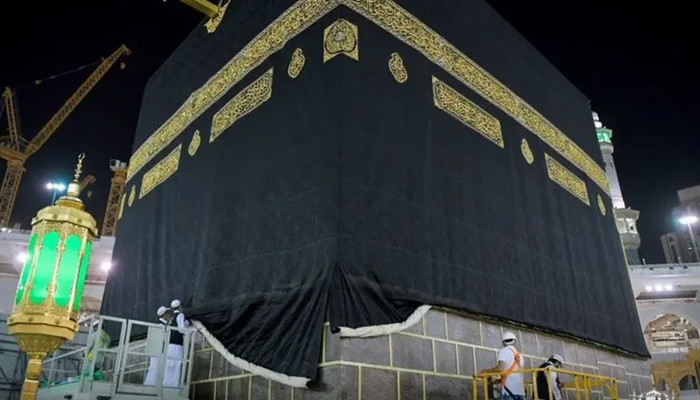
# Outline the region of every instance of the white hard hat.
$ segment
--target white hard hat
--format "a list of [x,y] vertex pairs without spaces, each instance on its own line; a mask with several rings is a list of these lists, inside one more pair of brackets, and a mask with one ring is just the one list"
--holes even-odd
[[503,342],[514,342],[516,341],[516,337],[515,334],[509,331],[508,331],[503,334],[502,339]]
[[177,308],[181,306],[181,303],[179,299],[175,299],[171,301],[171,308]]
[[157,314],[159,317],[166,313],[168,310],[168,308],[164,306],[160,306],[157,311]]
[[556,354],[554,354],[549,357],[550,360],[554,360],[562,364],[563,364],[564,360],[563,359],[560,355]]

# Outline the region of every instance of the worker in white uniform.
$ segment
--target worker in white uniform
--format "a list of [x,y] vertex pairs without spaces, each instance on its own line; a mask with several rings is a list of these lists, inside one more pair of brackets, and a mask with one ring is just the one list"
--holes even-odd
[[563,364],[563,358],[557,354],[552,354],[545,363],[541,364],[538,369],[544,369],[544,371],[538,371],[536,375],[537,399],[540,400],[562,400],[562,396],[561,391],[562,383],[560,382],[558,374],[554,369],[561,369]]
[[[144,380],[144,385],[154,385],[156,381],[158,364],[158,357],[150,357],[150,361],[146,376]],[[158,322],[163,325],[168,325],[167,315],[168,307],[160,306],[157,310]]]
[[180,378],[183,354],[184,354],[184,336],[189,330],[189,322],[182,311],[181,302],[177,299],[171,300],[171,308],[168,312],[168,324],[171,328],[170,333],[170,339],[168,347],[166,367],[165,369],[163,385],[167,387],[178,387]]
[[524,364],[523,355],[515,348],[516,340],[516,336],[511,332],[505,332],[502,337],[503,348],[499,350],[497,365],[493,368],[482,371],[481,374],[490,373],[501,373],[501,392],[503,400],[525,400],[525,387],[522,372]]
[[185,316],[182,311],[181,301],[179,299],[175,299],[171,301],[171,309],[176,318],[177,326],[182,329],[190,327],[190,323]]

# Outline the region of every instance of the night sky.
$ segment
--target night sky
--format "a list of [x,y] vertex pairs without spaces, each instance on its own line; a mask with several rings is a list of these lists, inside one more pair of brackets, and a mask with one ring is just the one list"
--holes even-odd
[[[642,211],[638,227],[642,237],[642,255],[648,263],[664,261],[658,236],[673,228],[669,210],[677,203],[676,190],[700,183],[700,97],[695,22],[691,20],[691,13],[681,7],[662,7],[655,3],[629,5],[625,2],[490,0],[490,4],[503,16],[586,95],[606,126],[614,130],[615,159],[627,205]],[[147,80],[202,18],[198,13],[175,0],[112,0],[96,2],[3,2],[0,12],[0,86],[11,86],[17,90],[22,131],[25,137],[32,137],[86,77],[94,67],[36,86],[34,80],[63,72],[108,56],[123,42],[135,52],[125,59],[127,69],[113,68],[40,151],[29,159],[12,218],[28,229],[31,218],[38,209],[49,204],[52,195],[43,187],[48,180],[69,182],[78,152],[86,152],[85,171],[96,176],[97,182],[86,189],[93,194],[85,203],[101,225],[112,173],[107,166],[111,158],[129,160],[143,89]]]

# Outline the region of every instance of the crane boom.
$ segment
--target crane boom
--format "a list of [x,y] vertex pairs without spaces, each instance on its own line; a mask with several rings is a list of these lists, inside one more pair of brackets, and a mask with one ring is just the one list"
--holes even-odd
[[90,174],[83,178],[79,184],[79,188],[80,192],[82,192],[84,188],[93,183],[97,180],[96,179],[93,175]]
[[6,87],[3,93],[3,98],[5,106],[5,110],[7,117],[7,122],[11,145],[16,151],[20,151],[20,135],[15,103],[15,95],[12,89]]
[[40,130],[28,144],[24,151],[27,158],[37,151],[51,136],[99,81],[118,59],[123,55],[128,55],[132,52],[124,45],[122,45],[99,65],[96,69],[80,86],[76,91]]

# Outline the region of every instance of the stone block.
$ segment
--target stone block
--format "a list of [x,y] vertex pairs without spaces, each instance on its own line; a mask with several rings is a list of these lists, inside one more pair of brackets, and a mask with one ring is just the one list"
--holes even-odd
[[562,356],[566,363],[574,364],[578,364],[578,357],[576,351],[576,344],[568,341],[564,341],[563,346],[564,350]]
[[652,372],[651,365],[653,364],[649,361],[638,361],[639,374],[647,376],[651,376]]
[[[495,349],[500,349],[502,346],[502,333],[501,326],[486,322],[482,322],[481,324],[482,340],[483,346],[488,347]],[[516,333],[515,329],[510,331]]]
[[227,392],[227,385],[228,381],[226,380],[220,380],[215,382],[215,390],[216,390],[214,399],[217,400],[226,400]]
[[538,351],[537,337],[535,333],[528,331],[520,331],[520,342],[519,347],[522,352],[527,355],[533,356],[538,354],[539,350]]
[[248,396],[250,387],[251,377],[247,376],[237,378],[229,379],[227,384],[228,392],[227,399],[248,399]]
[[212,350],[212,357],[211,372],[210,377],[213,378],[226,377],[240,375],[244,371],[236,367],[225,359],[218,351]]
[[456,374],[458,373],[457,366],[457,349],[455,344],[442,342],[438,341],[434,341],[435,363],[436,371],[441,373]]
[[426,375],[425,380],[425,386],[426,398],[432,400],[449,400],[466,398],[470,392],[471,381],[465,378],[452,378]]
[[623,399],[629,399],[630,395],[630,391],[629,386],[625,383],[618,383],[618,393],[620,398]]
[[618,380],[619,381],[626,381],[626,377],[625,369],[621,367],[611,367],[611,369],[612,377]]
[[626,373],[634,374],[638,374],[640,373],[639,368],[639,366],[636,359],[629,357],[624,356],[620,356],[620,358],[622,362],[622,364],[626,371]]
[[460,375],[471,376],[475,375],[474,352],[474,348],[469,346],[458,345],[457,348],[458,353],[459,373]]
[[639,379],[641,391],[643,393],[650,391],[653,387],[651,378],[642,378],[640,377]]
[[564,355],[564,346],[562,340],[552,336],[538,333],[537,335],[538,337],[539,350],[538,355],[547,358],[551,355],[554,354]]
[[616,355],[612,352],[605,350],[600,349],[596,349],[596,354],[598,363],[603,362],[608,364],[617,365],[619,364],[619,362]]
[[638,395],[642,393],[641,388],[638,377],[633,375],[627,375],[627,381],[629,385],[630,389],[630,392],[636,395]]
[[366,338],[340,338],[340,344],[341,352],[340,356],[342,360],[385,366],[388,366],[390,362],[389,351],[389,335]]
[[404,330],[405,332],[417,334],[422,335],[424,335],[424,321],[422,317],[418,322],[408,327]]
[[430,309],[424,317],[425,319],[425,331],[426,336],[434,337],[443,339],[447,337],[446,329],[445,312],[438,310],[434,309]]
[[325,355],[324,362],[328,362],[340,360],[341,354],[341,339],[339,334],[332,334],[330,331],[330,325],[324,326],[325,344]]
[[611,367],[606,364],[598,364],[599,370],[600,375],[603,375],[609,377],[613,377]]
[[597,362],[595,349],[589,346],[581,344],[577,344],[577,353],[580,364],[584,364],[590,366],[596,366]]
[[477,320],[453,314],[447,313],[447,327],[448,331],[447,334],[450,340],[473,345],[481,345],[481,333],[479,321]]
[[341,368],[341,400],[358,400],[358,393],[359,371],[357,366],[351,366],[343,365]]
[[270,384],[268,379],[255,375],[257,376],[252,376],[251,381],[250,395],[249,400],[269,400],[269,394]]
[[479,348],[475,348],[475,352],[476,368],[477,373],[485,369],[494,367],[496,365],[497,357],[497,352],[492,350],[488,350]]
[[290,400],[292,393],[292,387],[285,385],[272,381],[271,383],[270,400]]
[[397,367],[428,371],[433,371],[433,357],[431,340],[398,334],[392,337],[393,366]]
[[400,396],[401,400],[423,400],[423,375],[414,373],[399,372],[400,388]]
[[341,392],[340,388],[341,384],[340,377],[340,366],[323,367],[319,369],[319,373],[316,380],[310,384],[308,389],[303,389],[295,388],[294,393],[294,400],[337,400]]
[[214,350],[209,350],[197,351],[194,355],[192,371],[192,381],[195,382],[203,380],[209,379],[210,375],[211,362],[212,352]]
[[194,400],[214,400],[215,386],[215,382],[206,382],[202,383],[195,384],[194,396]]
[[360,371],[362,378],[362,391],[361,400],[397,400],[397,371],[389,371],[363,367]]

